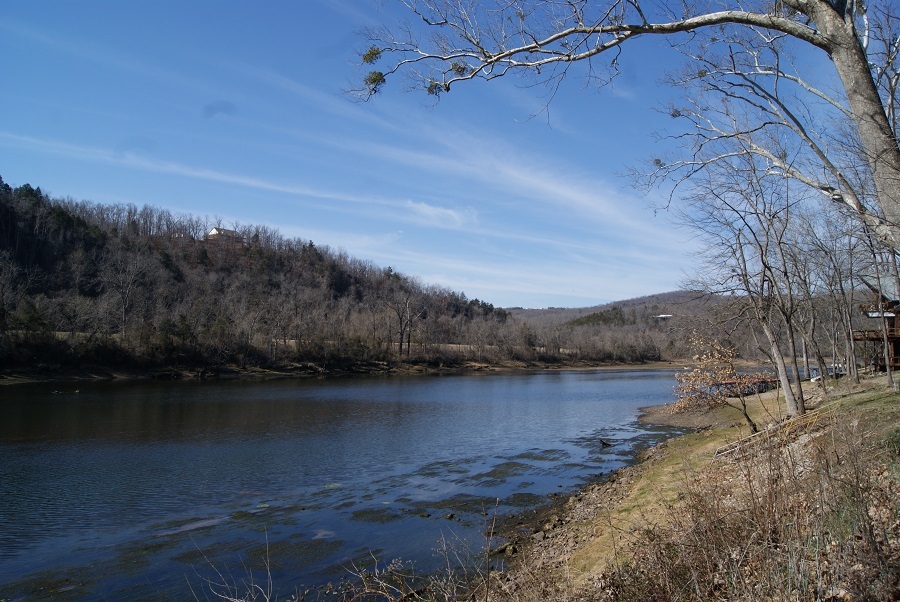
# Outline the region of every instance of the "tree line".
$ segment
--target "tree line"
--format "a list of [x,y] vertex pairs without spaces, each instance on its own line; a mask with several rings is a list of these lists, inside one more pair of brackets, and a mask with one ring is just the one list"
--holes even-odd
[[418,279],[306,240],[284,237],[276,230],[262,226],[233,224],[129,204],[108,205],[51,196],[28,184],[13,188],[0,179],[0,359],[5,367],[50,370],[88,365],[152,369],[207,370],[225,367],[267,367],[314,372],[381,369],[398,362],[452,365],[464,362],[543,361],[646,361],[660,358],[664,332],[650,321],[604,332],[558,324],[534,326],[489,303]]

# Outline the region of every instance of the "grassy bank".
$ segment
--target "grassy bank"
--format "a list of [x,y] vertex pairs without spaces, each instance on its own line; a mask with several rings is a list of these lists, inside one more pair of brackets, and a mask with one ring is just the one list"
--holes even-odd
[[[510,572],[495,579],[496,600],[852,600],[897,599],[900,587],[900,398],[877,379],[854,385],[845,382],[808,390],[811,406],[819,411],[801,427],[760,438],[729,455],[713,458],[720,447],[750,435],[738,411],[731,408],[674,416],[662,408],[649,409],[643,420],[696,427],[699,431],[669,441],[648,452],[642,463],[619,472],[611,482],[593,486],[571,498],[558,527],[535,539]],[[774,392],[755,398],[750,409],[757,424],[779,424],[781,403]]]

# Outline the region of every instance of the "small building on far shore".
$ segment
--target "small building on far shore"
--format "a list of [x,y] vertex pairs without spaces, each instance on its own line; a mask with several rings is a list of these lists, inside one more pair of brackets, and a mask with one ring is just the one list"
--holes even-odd
[[209,241],[220,241],[232,244],[241,245],[245,244],[244,237],[237,231],[214,226],[208,233],[206,239]]

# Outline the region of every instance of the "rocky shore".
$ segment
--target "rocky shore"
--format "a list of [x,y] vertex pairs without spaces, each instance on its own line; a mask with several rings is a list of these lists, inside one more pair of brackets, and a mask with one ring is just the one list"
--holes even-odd
[[667,453],[668,441],[664,441],[639,453],[635,463],[616,470],[600,482],[591,484],[579,491],[545,507],[518,517],[510,524],[501,525],[507,540],[495,550],[495,554],[502,557],[509,567],[500,580],[500,586],[505,594],[516,600],[524,595],[526,599],[565,599],[575,584],[572,580],[575,564],[584,562],[579,558],[588,555],[587,549],[595,547],[602,530],[598,525],[611,516],[628,498],[636,484],[653,463],[659,462]]
[[[646,532],[665,533],[677,538],[691,535],[668,523],[675,517],[685,518],[683,503],[692,487],[709,487],[715,500],[724,494],[737,502],[757,494],[750,490],[746,475],[771,471],[773,462],[789,461],[789,466],[778,471],[796,469],[795,457],[816,457],[824,447],[833,459],[871,446],[883,446],[885,438],[892,442],[894,455],[900,450],[900,398],[873,380],[860,386],[836,385],[829,393],[815,389],[807,398],[810,407],[828,407],[828,419],[817,422],[794,437],[774,456],[743,458],[737,471],[733,462],[712,460],[719,446],[749,435],[738,411],[728,407],[673,415],[666,406],[645,408],[640,418],[643,423],[687,428],[692,432],[668,439],[642,452],[636,462],[508,527],[508,541],[496,550],[508,567],[494,574],[489,586],[497,595],[491,599],[525,601],[619,600],[623,576],[621,568],[648,553]],[[869,571],[859,533],[850,532],[843,541],[836,537],[829,545],[836,559],[811,569],[820,583],[830,583],[827,596],[814,599],[843,600],[868,599],[864,593],[857,597],[853,591],[900,591],[900,573],[886,576]],[[881,532],[881,562],[900,568],[900,519],[892,491],[900,490],[896,475],[881,451],[872,456],[871,476],[863,479],[868,488],[869,516],[886,518],[873,521],[875,530]],[[779,406],[777,391],[760,396],[753,406],[761,424],[784,419],[771,411]],[[879,425],[860,435],[856,443],[835,442],[847,433],[834,434],[834,430],[851,428],[863,421]],[[796,502],[785,501],[789,513],[793,503],[809,505],[819,490],[805,490],[801,485]],[[832,475],[817,475],[801,465],[800,473],[792,476],[801,484],[814,477],[825,483]],[[762,544],[759,559],[748,557],[747,565],[765,566],[772,553]],[[742,588],[773,587],[770,583],[755,584],[752,579],[773,579],[750,574]],[[803,555],[806,538],[782,544],[795,546]],[[654,556],[661,545],[679,545],[670,543],[650,544],[649,556]],[[640,587],[629,599],[646,599]],[[776,576],[785,570],[778,565],[772,571]],[[644,573],[642,583],[654,581]],[[629,579],[631,569],[625,569],[624,579]],[[797,593],[792,599],[807,599]]]

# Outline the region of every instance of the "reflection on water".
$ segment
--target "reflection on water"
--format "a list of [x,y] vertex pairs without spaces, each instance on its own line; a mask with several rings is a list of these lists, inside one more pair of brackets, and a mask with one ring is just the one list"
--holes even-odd
[[[224,566],[251,572],[269,563],[276,585],[285,591],[341,578],[350,563],[376,555],[412,559],[425,571],[436,563],[432,550],[442,535],[478,541],[488,512],[514,512],[543,503],[551,493],[570,490],[628,460],[631,449],[661,436],[634,424],[636,408],[671,400],[671,372],[574,371],[515,375],[380,378],[351,380],[185,383],[108,383],[6,387],[0,390],[0,597],[85,597],[184,596]],[[598,437],[615,444],[610,448],[598,443]]]

